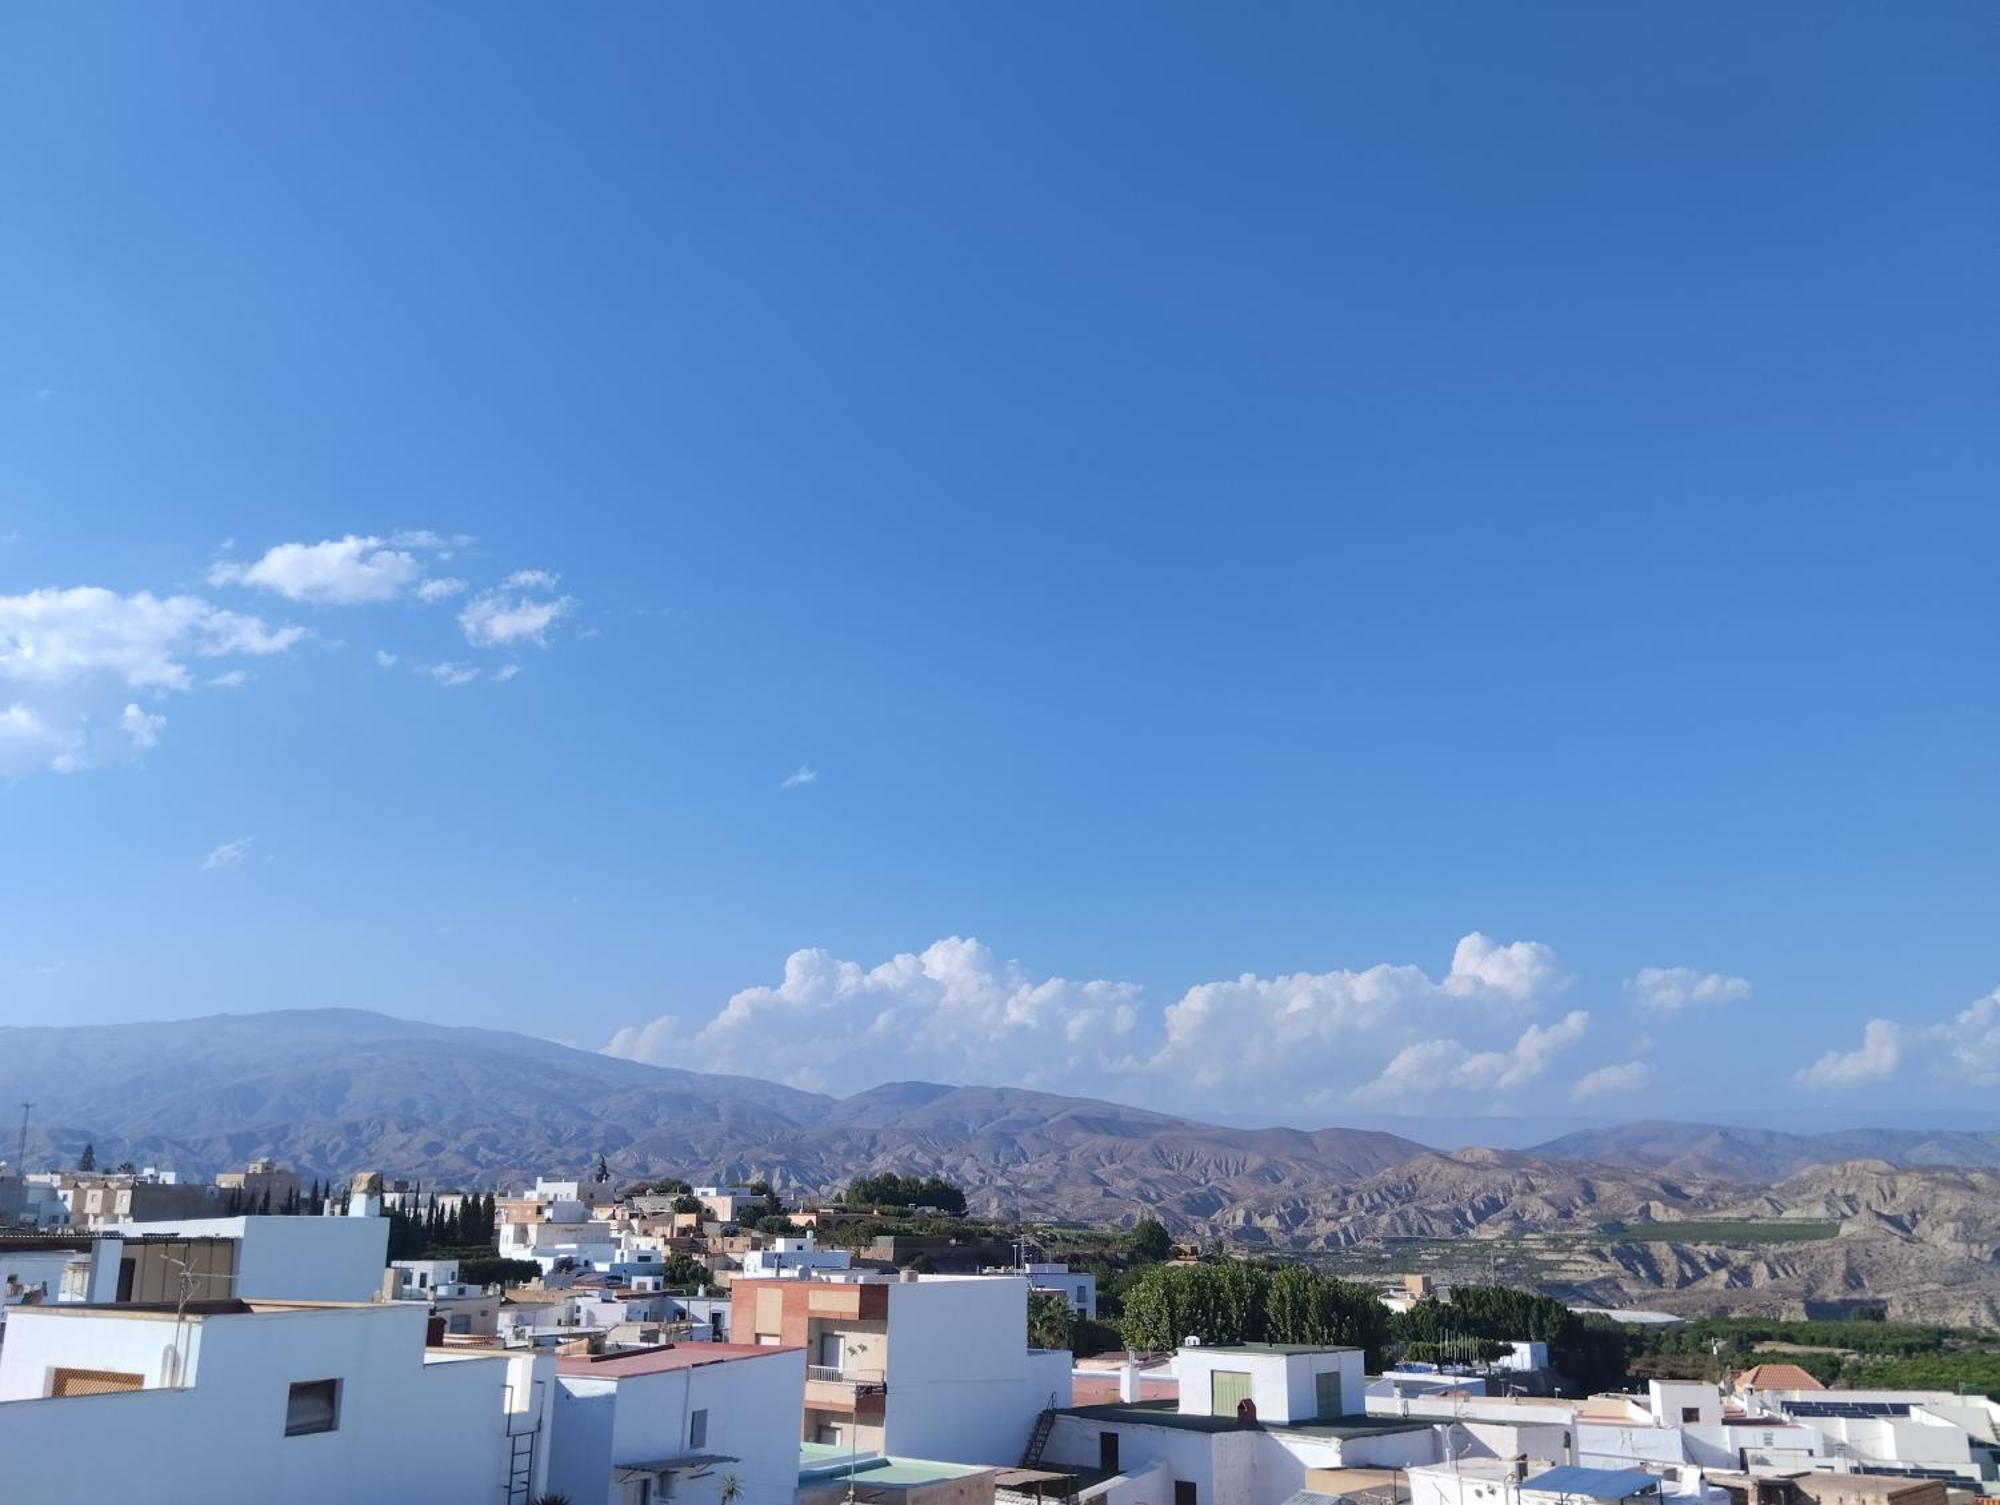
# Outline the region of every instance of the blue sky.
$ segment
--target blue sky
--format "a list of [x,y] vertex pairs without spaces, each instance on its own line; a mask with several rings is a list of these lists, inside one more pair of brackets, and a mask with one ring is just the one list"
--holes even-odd
[[10,18],[0,99],[0,986],[15,1020],[89,1022],[327,1004],[502,1027],[842,1090],[901,1076],[1023,1082],[1200,1112],[1682,1112],[1791,1104],[1992,1106],[2000,1076],[1995,646],[2000,16],[1987,6],[1788,6],[1696,13],[1585,7],[1101,6],[1082,7],[44,8]]

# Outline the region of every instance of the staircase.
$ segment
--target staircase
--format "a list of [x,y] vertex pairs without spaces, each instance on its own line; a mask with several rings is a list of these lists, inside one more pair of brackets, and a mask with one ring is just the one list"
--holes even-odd
[[1020,1467],[1024,1469],[1036,1469],[1040,1467],[1044,1451],[1052,1431],[1056,1416],[1056,1409],[1051,1406],[1041,1411],[1021,1459]]

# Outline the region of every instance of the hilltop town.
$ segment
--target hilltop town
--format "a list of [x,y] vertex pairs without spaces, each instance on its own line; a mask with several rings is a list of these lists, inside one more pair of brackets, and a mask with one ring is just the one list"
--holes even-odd
[[587,1174],[488,1192],[361,1174],[335,1184],[263,1158],[199,1184],[153,1168],[88,1166],[16,1176],[0,1248],[0,1454],[14,1499],[52,1498],[95,1436],[121,1439],[96,1476],[109,1489],[193,1499],[223,1450],[243,1498],[505,1501],[509,1505],[872,1501],[878,1504],[1309,1505],[1474,1505],[1501,1492],[1526,1505],[1678,1497],[1721,1505],[1941,1505],[2000,1485],[2000,1346],[1977,1333],[1914,1329],[1858,1307],[1844,1321],[1692,1324],[1660,1312],[1580,1310],[1535,1292],[1409,1272],[1362,1281],[1180,1243],[1156,1220],[1116,1229],[1002,1223],[969,1215],[963,1190],[940,1177],[857,1176],[834,1198],[789,1201],[767,1184],[699,1184],[668,1175],[621,1182],[601,1158]]

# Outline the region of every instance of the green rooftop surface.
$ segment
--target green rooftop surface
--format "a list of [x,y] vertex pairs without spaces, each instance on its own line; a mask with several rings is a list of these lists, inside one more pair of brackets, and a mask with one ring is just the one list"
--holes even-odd
[[800,1486],[846,1478],[850,1475],[870,1487],[915,1487],[987,1472],[985,1468],[940,1461],[866,1453],[856,1456],[847,1448],[834,1445],[805,1442],[800,1443]]
[[[1164,1427],[1211,1434],[1245,1429],[1235,1417],[1179,1413],[1176,1400],[1105,1404],[1072,1408],[1060,1414],[1101,1422]],[[1429,1419],[1353,1415],[1294,1422],[1258,1421],[1256,1428],[1340,1440],[1423,1430],[1433,1425]]]

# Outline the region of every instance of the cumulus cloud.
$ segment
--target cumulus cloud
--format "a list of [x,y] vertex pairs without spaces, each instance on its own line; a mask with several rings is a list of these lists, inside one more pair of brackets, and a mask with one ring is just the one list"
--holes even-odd
[[1399,1050],[1378,1077],[1349,1093],[1353,1101],[1371,1104],[1389,1103],[1446,1092],[1502,1093],[1523,1087],[1539,1079],[1562,1051],[1585,1035],[1590,1017],[1586,1010],[1573,1010],[1553,1026],[1529,1025],[1508,1050],[1472,1051],[1454,1037],[1418,1041]]
[[618,1032],[606,1049],[616,1056],[767,1076],[815,1089],[898,1073],[1037,1084],[1102,1060],[1136,1024],[1138,988],[1130,983],[1030,977],[1017,963],[1000,961],[978,940],[953,936],[869,968],[814,948],[791,953],[778,984],[739,990],[717,1014],[690,1032],[673,1015]]
[[1741,1001],[1751,995],[1751,986],[1746,978],[1677,966],[1642,968],[1626,982],[1626,990],[1640,1005],[1664,1012],[1676,1012],[1688,1007]]
[[1036,976],[971,939],[954,936],[872,967],[813,949],[793,953],[779,983],[738,991],[720,1011],[675,1013],[618,1033],[608,1048],[615,1054],[703,1069],[771,1075],[814,1089],[849,1091],[897,1076],[1024,1084],[1071,1092],[1108,1093],[1110,1080],[1126,1084],[1119,1096],[1164,1096],[1166,1106],[1192,1112],[1195,1097],[1255,1097],[1264,1104],[1302,1105],[1371,1078],[1402,1048],[1392,1079],[1420,1080],[1426,1071],[1464,1089],[1506,1094],[1536,1080],[1588,1025],[1582,1010],[1546,1025],[1519,1020],[1568,983],[1552,951],[1534,941],[1502,945],[1476,935],[1458,945],[1450,969],[1436,977],[1415,966],[1379,965],[1361,970],[1241,977],[1196,985],[1163,1010],[1148,1007],[1137,984]]
[[2000,1086],[2000,989],[1973,1001],[1970,1006],[1930,1032],[1931,1037],[1942,1044],[1947,1061],[1969,1081],[1978,1086]]
[[248,565],[220,560],[209,569],[208,580],[213,586],[240,585],[266,590],[298,603],[345,606],[382,603],[395,600],[417,585],[425,569],[413,552],[392,546],[379,537],[349,534],[341,539],[276,545]]
[[464,592],[468,588],[467,581],[453,577],[441,577],[423,581],[416,589],[417,598],[428,604],[448,599]]
[[254,837],[242,837],[221,844],[211,850],[200,865],[201,871],[211,871],[236,865],[246,857],[254,841]]
[[1652,1067],[1646,1062],[1634,1060],[1601,1067],[1587,1073],[1574,1083],[1570,1092],[1575,1099],[1586,1100],[1620,1096],[1638,1091],[1650,1081]]
[[1420,1018],[1460,1018],[1471,1004],[1504,1011],[1530,1008],[1562,990],[1568,980],[1551,948],[1532,940],[1502,945],[1475,931],[1458,941],[1449,970],[1436,980],[1416,965],[1379,964],[1365,969],[1264,977],[1247,973],[1230,981],[1199,984],[1164,1011],[1165,1043],[1147,1064],[1205,1088],[1259,1079],[1281,1084],[1324,1067],[1326,1057],[1353,1051],[1363,1040]]
[[1452,996],[1530,1003],[1560,988],[1567,980],[1552,949],[1539,942],[1523,941],[1502,945],[1475,931],[1462,938],[1456,946],[1451,967],[1441,986]]
[[505,647],[528,643],[546,647],[548,629],[572,611],[575,604],[569,596],[553,596],[543,593],[554,584],[555,577],[540,571],[524,571],[510,577],[504,586],[476,594],[459,612],[458,621],[468,643],[476,647]]
[[394,667],[400,658],[396,653],[386,650],[376,650],[374,654],[374,660],[377,666],[385,669]]
[[[120,594],[100,587],[75,587],[0,597],[0,778],[41,771],[74,772],[156,747],[167,718],[136,703],[134,696],[158,697],[190,690],[198,684],[193,662],[229,657],[262,657],[285,653],[305,636],[304,628],[272,626],[256,616],[229,611],[193,595]],[[230,683],[228,671],[209,682]]]
[[454,687],[475,683],[484,676],[478,667],[464,663],[440,662],[420,667],[417,672],[442,685]]
[[796,770],[781,781],[780,787],[787,789],[809,785],[819,780],[819,773],[808,765],[802,763]]
[[1903,1060],[1904,1030],[1893,1021],[1877,1018],[1867,1022],[1860,1047],[1850,1051],[1829,1051],[1797,1074],[1802,1085],[1817,1089],[1842,1089],[1884,1080],[1894,1075]]

